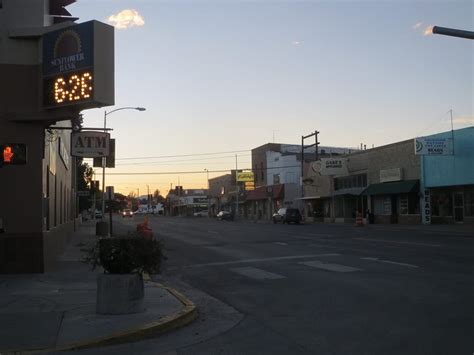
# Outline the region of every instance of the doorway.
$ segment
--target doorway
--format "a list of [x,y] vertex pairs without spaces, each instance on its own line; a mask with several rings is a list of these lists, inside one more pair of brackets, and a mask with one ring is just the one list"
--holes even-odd
[[453,203],[454,221],[457,223],[462,223],[464,219],[464,196],[463,192],[455,192],[453,196]]

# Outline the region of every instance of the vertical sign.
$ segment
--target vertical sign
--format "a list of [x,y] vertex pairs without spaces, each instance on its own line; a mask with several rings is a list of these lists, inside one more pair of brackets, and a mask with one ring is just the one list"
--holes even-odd
[[423,224],[431,224],[431,204],[430,191],[429,189],[425,189],[424,191],[423,204]]

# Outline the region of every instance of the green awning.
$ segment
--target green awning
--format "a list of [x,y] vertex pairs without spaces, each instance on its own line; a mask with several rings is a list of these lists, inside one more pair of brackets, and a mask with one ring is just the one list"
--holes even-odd
[[373,184],[370,185],[360,194],[365,195],[380,195],[397,194],[401,194],[419,192],[419,180],[409,180],[403,181],[392,182]]

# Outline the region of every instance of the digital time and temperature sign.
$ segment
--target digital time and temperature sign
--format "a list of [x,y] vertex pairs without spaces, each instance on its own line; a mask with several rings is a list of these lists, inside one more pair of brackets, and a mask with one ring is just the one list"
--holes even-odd
[[58,30],[46,33],[43,37],[43,106],[47,109],[73,105],[81,109],[114,105],[114,36],[113,27],[97,21],[91,21],[71,26]]

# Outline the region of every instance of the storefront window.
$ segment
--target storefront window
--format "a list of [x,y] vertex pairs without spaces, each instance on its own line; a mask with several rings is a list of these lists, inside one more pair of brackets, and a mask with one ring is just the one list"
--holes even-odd
[[452,216],[453,212],[452,197],[451,193],[447,192],[443,192],[433,191],[431,199],[432,215],[441,217]]
[[400,198],[400,214],[403,215],[407,215],[409,212],[409,208],[408,196],[406,195],[402,195]]
[[390,197],[386,196],[387,197],[380,197],[378,196],[374,198],[374,213],[377,215],[391,215],[392,211],[391,210],[391,201]]
[[466,192],[465,195],[465,216],[474,217],[474,191],[472,192]]

